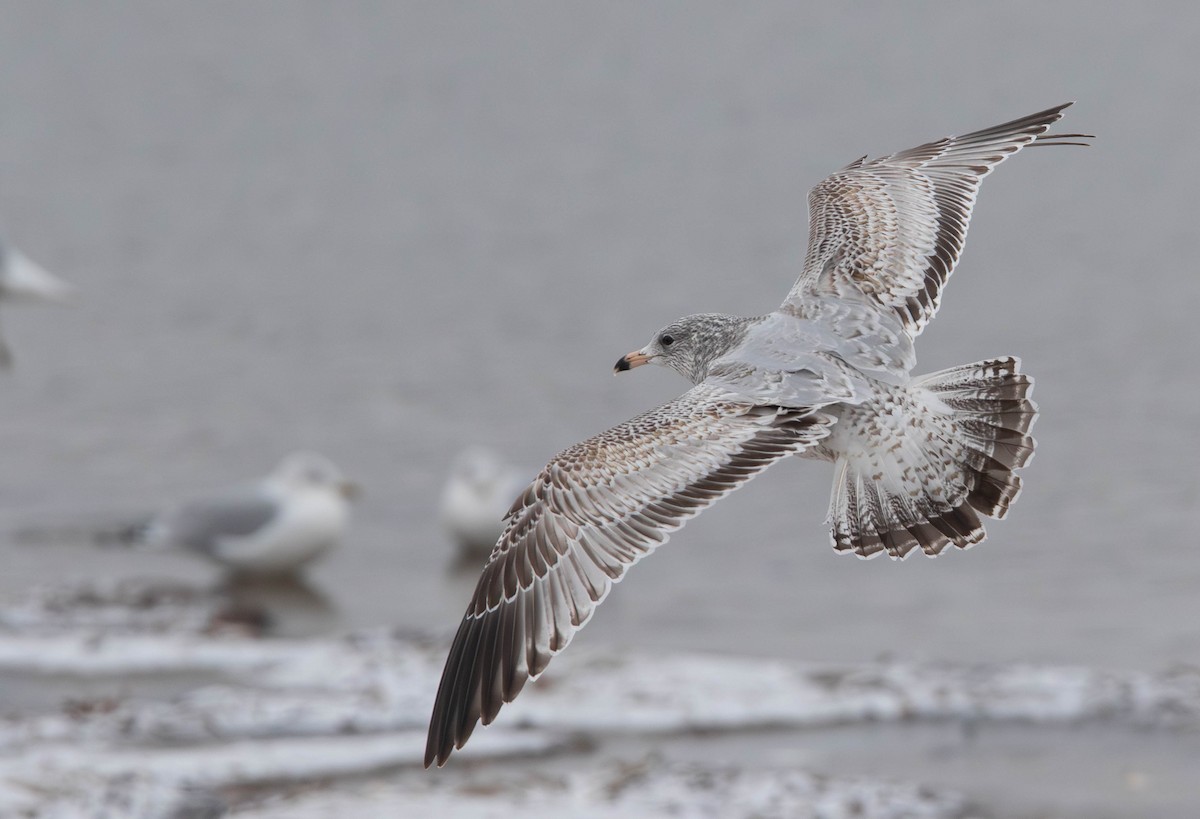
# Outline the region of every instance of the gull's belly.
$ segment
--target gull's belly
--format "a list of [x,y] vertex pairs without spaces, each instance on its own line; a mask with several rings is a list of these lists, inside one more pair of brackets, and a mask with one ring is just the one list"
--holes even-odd
[[348,511],[344,502],[328,497],[307,497],[290,503],[278,519],[250,537],[223,540],[213,554],[215,560],[237,570],[261,573],[281,573],[294,570],[316,559],[339,542],[346,526]]

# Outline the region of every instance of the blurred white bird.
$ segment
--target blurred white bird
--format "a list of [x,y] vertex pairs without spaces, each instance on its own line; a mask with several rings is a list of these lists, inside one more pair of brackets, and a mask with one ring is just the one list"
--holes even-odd
[[110,534],[109,539],[164,548],[180,548],[206,558],[239,574],[274,575],[293,573],[339,543],[349,520],[350,500],[358,494],[358,486],[346,480],[336,466],[324,456],[309,452],[297,452],[284,459],[272,473],[259,482],[211,496],[194,499],[163,511],[151,519]]
[[[0,239],[0,301],[64,302],[74,292],[72,287],[51,274],[29,259],[17,249]],[[10,366],[12,362],[11,351],[0,336],[0,367]]]
[[471,447],[458,455],[442,493],[440,515],[442,524],[460,548],[460,560],[467,562],[486,559],[495,545],[503,529],[503,518],[528,481],[529,475],[508,463],[496,452],[485,447]]

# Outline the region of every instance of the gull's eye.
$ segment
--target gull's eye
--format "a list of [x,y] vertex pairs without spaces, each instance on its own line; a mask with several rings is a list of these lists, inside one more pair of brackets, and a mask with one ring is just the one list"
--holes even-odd
[[673,344],[675,340],[673,336],[669,334],[665,334],[660,337],[659,341],[662,346],[667,347]]

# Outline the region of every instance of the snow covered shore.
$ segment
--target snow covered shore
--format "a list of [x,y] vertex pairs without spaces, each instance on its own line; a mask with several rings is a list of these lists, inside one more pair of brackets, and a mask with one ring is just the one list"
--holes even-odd
[[[100,592],[85,604],[106,614],[93,620],[66,615],[61,596],[49,610],[32,600],[0,616],[0,679],[116,680],[161,675],[198,682],[164,698],[118,695],[72,700],[57,710],[9,714],[0,721],[0,815],[166,817],[237,815],[261,817],[351,815],[437,815],[453,801],[456,816],[485,816],[502,804],[519,805],[525,815],[623,816],[671,812],[691,816],[966,816],[963,798],[912,786],[853,779],[827,779],[807,771],[648,763],[631,773],[612,760],[582,763],[570,772],[547,778],[528,765],[488,779],[483,760],[577,753],[602,737],[738,731],[916,720],[1007,721],[1060,724],[1102,720],[1140,727],[1194,729],[1200,725],[1200,671],[1193,669],[1166,674],[1122,673],[1067,667],[880,663],[832,667],[723,656],[634,656],[597,650],[568,652],[440,773],[420,772],[424,730],[446,647],[418,637],[379,631],[326,639],[276,640],[210,628],[204,600],[173,596],[128,610],[128,618]],[[382,771],[390,773],[368,789],[336,784]]]

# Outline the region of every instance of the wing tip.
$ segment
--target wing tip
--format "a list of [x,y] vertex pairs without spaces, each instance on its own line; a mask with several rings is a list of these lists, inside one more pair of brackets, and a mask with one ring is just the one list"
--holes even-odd
[[[1030,146],[1069,145],[1081,147],[1091,147],[1091,143],[1079,140],[1090,140],[1096,138],[1094,134],[1080,133],[1058,133],[1052,134],[1045,131],[1036,136]],[[1047,110],[1041,113],[1049,115],[1052,111],[1054,115],[1046,124],[1047,129],[1063,117],[1065,110],[1075,104],[1076,100],[1071,100]]]
[[445,766],[453,752],[462,748],[473,731],[475,724],[471,725],[464,735],[456,733],[453,720],[448,719],[432,720],[429,729],[423,763],[424,770],[432,767],[441,768]]
[[1092,143],[1082,140],[1089,140],[1097,138],[1094,134],[1076,133],[1044,133],[1037,136],[1034,141],[1030,143],[1030,147],[1065,146],[1092,147]]
[[443,767],[446,763],[454,747],[453,741],[447,734],[447,726],[443,720],[437,719],[437,713],[431,721],[426,745],[423,763],[423,767],[427,769],[436,764],[437,769]]
[[1039,139],[1045,139],[1045,131],[1062,118],[1066,109],[1075,104],[1072,100],[996,125],[952,138],[958,144],[1016,137],[1022,134],[1032,137],[1025,144],[1033,143]]

